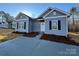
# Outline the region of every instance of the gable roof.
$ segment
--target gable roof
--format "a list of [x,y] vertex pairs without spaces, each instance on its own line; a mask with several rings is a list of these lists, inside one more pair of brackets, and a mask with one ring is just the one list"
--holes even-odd
[[70,15],[68,12],[61,10],[57,8],[48,8],[47,10],[43,12],[39,17],[38,15],[38,19],[43,18],[43,16],[50,12],[55,10],[60,12],[68,16]]
[[5,11],[0,11],[0,16],[2,16],[6,18],[7,18],[8,13],[3,12]]
[[15,17],[16,21],[18,18],[19,20],[22,15],[22,19],[27,19],[28,16],[31,20],[31,17],[21,12]]

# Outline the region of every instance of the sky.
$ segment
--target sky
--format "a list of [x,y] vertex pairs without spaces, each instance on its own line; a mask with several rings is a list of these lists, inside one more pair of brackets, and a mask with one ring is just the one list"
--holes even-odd
[[0,11],[3,11],[10,14],[12,16],[16,17],[19,12],[22,12],[31,17],[36,18],[37,17],[48,8],[51,7],[55,8],[53,7],[58,8],[67,12],[68,12],[70,8],[77,6],[79,4],[71,3],[0,3]]

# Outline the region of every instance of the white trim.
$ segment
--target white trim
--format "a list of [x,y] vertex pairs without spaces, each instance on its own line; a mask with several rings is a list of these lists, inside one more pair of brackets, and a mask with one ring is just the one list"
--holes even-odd
[[66,16],[66,35],[67,33],[66,38],[68,34],[68,18]]
[[47,17],[43,19],[54,18],[64,17],[68,17],[66,16],[56,16],[52,17]]
[[45,11],[43,11],[42,10],[41,15],[38,16],[38,18],[48,10],[50,8],[46,8],[48,9],[45,9]]
[[47,14],[43,16],[44,18],[52,12],[54,11],[52,10],[47,13]]
[[57,8],[51,8],[53,9],[63,13],[67,15],[71,15],[69,13]]
[[[69,13],[57,8],[51,8],[49,9],[53,9],[47,13],[45,14],[48,14],[54,10],[56,10],[67,15],[71,15]],[[42,13],[38,18],[48,10],[49,8],[47,9],[43,12]]]

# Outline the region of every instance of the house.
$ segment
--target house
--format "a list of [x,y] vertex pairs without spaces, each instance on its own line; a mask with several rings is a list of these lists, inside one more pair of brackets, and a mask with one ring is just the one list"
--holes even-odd
[[15,30],[15,31],[20,32],[27,32],[27,33],[32,31],[31,26],[31,19],[32,21],[31,17],[28,16],[21,12],[16,16],[15,20],[16,18],[15,23],[16,25]]
[[8,28],[8,24],[6,20],[7,20],[6,13],[4,11],[0,11],[0,27],[3,28]]
[[63,36],[67,36],[68,32],[68,19],[70,15],[70,14],[64,11],[57,8],[48,8],[46,11],[41,14],[38,18],[38,20],[44,21],[45,22],[41,22],[40,27],[41,25],[40,30],[41,31],[42,31],[47,34],[51,34]]
[[26,33],[31,32],[42,32],[46,34],[50,34],[53,35],[51,34],[63,36],[67,36],[68,32],[68,18],[70,14],[62,10],[55,8],[48,8],[47,10],[42,13],[39,17],[34,19],[20,12],[16,17],[16,26],[15,31],[22,32],[28,32]]

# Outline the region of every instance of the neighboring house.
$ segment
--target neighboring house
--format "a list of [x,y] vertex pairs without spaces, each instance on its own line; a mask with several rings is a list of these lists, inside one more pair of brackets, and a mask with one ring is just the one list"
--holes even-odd
[[6,15],[6,14],[4,11],[0,11],[0,27],[4,28],[8,28],[8,24],[6,20],[7,20]]
[[31,18],[30,17],[26,15],[21,12],[16,16],[15,20],[16,19],[15,21],[16,25],[15,31],[20,32],[31,32],[32,31],[31,28]]
[[38,18],[34,19],[33,19],[30,17],[22,13],[19,13],[16,17],[16,26],[15,31],[22,32],[28,32],[26,33],[31,32],[44,32],[46,34],[51,34],[63,36],[67,36],[68,32],[68,18],[70,14],[66,12],[56,8],[48,8],[46,11],[41,14]]

